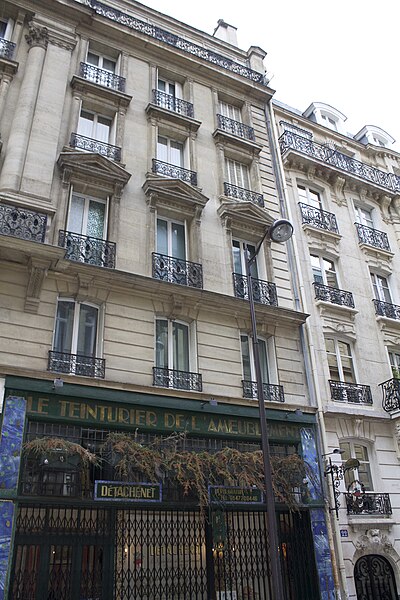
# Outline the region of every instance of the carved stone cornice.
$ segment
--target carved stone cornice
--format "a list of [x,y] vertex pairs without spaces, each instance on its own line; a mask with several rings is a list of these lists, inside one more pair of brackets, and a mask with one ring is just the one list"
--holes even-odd
[[132,96],[119,91],[93,82],[78,76],[74,75],[71,81],[71,86],[78,98],[84,98],[88,100],[101,101],[111,108],[116,109],[120,112],[126,110],[132,100]]
[[143,188],[146,198],[147,203],[151,210],[162,209],[167,212],[175,213],[186,218],[199,220],[203,209],[208,201],[208,198],[197,189],[187,183],[180,180],[167,178],[148,173]]
[[36,47],[40,47],[46,50],[49,42],[49,37],[48,28],[35,24],[31,21],[28,25],[28,34],[25,35],[25,38],[30,48]]

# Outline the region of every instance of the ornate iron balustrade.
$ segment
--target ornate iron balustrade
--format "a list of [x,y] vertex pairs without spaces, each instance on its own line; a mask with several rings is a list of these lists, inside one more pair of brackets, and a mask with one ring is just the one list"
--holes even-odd
[[103,267],[111,268],[115,268],[116,245],[114,242],[110,242],[97,238],[81,235],[71,232],[60,230],[59,233],[58,245],[66,249],[66,253],[65,258],[70,260]]
[[390,495],[386,493],[360,492],[362,493],[345,493],[347,512],[348,515],[384,515],[388,516],[392,514]]
[[[283,386],[279,385],[271,384],[267,383],[263,383],[263,396],[265,402],[273,401],[278,402],[285,402]],[[257,383],[253,381],[242,380],[243,393],[243,397],[249,399],[257,399],[258,390]]]
[[237,199],[243,201],[249,201],[261,207],[264,207],[264,199],[262,194],[245,189],[234,185],[224,181],[224,192],[225,196]]
[[85,79],[102,86],[125,93],[126,79],[123,77],[109,71],[105,70],[84,62],[80,62],[80,76]]
[[171,111],[190,118],[194,118],[194,111],[193,104],[189,102],[166,93],[162,91],[153,89],[153,100],[154,104],[161,108]]
[[201,374],[159,367],[153,367],[153,384],[154,386],[202,392],[202,378]]
[[385,317],[397,320],[400,320],[400,306],[389,303],[374,299],[373,301],[376,315]]
[[344,172],[377,185],[395,193],[400,193],[400,177],[392,173],[385,172],[359,161],[325,145],[318,144],[310,139],[296,134],[291,131],[285,130],[279,139],[280,149],[282,155],[289,150],[293,150],[334,167]]
[[342,290],[324,285],[314,281],[313,286],[314,284],[315,297],[316,299],[351,308],[355,308],[353,296],[351,292]]
[[251,141],[255,141],[255,135],[253,127],[247,125],[220,114],[217,114],[218,128],[226,132],[238,137],[250,140]]
[[357,223],[355,223],[357,230],[359,242],[390,252],[390,247],[387,234],[373,228]]
[[339,233],[336,217],[334,214],[303,203],[299,203],[299,205],[302,217],[302,221],[304,224],[308,224],[318,228],[333,232],[334,233]]
[[37,242],[44,243],[46,233],[47,215],[23,208],[0,204],[0,234]]
[[285,131],[288,131],[306,138],[312,140],[313,138],[313,134],[312,132],[299,127],[291,123],[282,120],[281,119],[280,124]]
[[0,38],[0,58],[5,58],[11,60],[13,59],[14,52],[16,47],[16,44],[7,40],[3,38]]
[[153,278],[160,280],[196,288],[202,289],[203,283],[202,265],[200,264],[169,256],[158,253],[152,253],[152,274]]
[[382,386],[383,397],[382,406],[385,411],[389,413],[400,410],[400,380],[396,378],[392,378],[378,385]]
[[[252,284],[253,297],[255,302],[272,306],[278,306],[278,302],[276,288],[275,284],[267,281],[251,278]],[[248,293],[247,276],[233,272],[234,293],[236,298],[248,299]]]
[[[267,86],[268,82],[264,74],[253,70],[247,66],[233,60],[154,25],[148,22],[144,21],[97,0],[86,0],[84,3],[92,9],[97,14],[111,20],[121,24],[144,35],[148,36],[180,50],[195,56],[207,62],[246,78],[256,83]],[[77,1],[81,3],[81,0],[75,0]]]
[[48,370],[53,372],[98,378],[104,379],[105,375],[105,359],[101,358],[55,351],[50,350],[48,360]]
[[70,146],[76,148],[90,152],[97,153],[108,158],[117,162],[121,162],[121,147],[116,146],[75,133],[71,133]]
[[153,159],[152,164],[152,171],[157,174],[181,180],[186,182],[194,186],[197,186],[197,173],[176,165],[164,162],[157,159]]
[[331,399],[334,401],[372,405],[373,401],[370,386],[339,381],[329,380],[331,392]]

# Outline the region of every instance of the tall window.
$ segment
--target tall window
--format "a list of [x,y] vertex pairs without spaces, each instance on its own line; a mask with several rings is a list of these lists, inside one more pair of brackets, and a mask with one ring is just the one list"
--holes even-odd
[[361,225],[368,226],[366,227],[374,228],[374,224],[373,220],[372,211],[370,210],[365,209],[358,206],[355,206],[355,208],[356,222]]
[[171,139],[164,136],[158,136],[157,145],[157,159],[163,162],[181,167],[185,166],[184,165],[184,147],[182,143]]
[[106,229],[107,203],[103,200],[82,195],[73,192],[71,199],[67,228],[69,232],[101,239],[105,239],[106,235]]
[[388,351],[389,360],[392,371],[393,377],[398,378],[400,378],[400,352],[390,351]]
[[[255,368],[253,359],[252,340],[247,334],[240,334],[241,344],[242,364],[243,372],[243,381],[255,381],[256,379]],[[265,340],[258,338],[258,349],[260,361],[262,380],[263,383],[271,383],[271,378],[268,360],[268,350],[267,343]]]
[[180,83],[174,81],[170,81],[162,77],[158,77],[157,82],[157,88],[158,90],[174,97],[175,98],[182,98],[182,87]]
[[57,306],[53,348],[54,351],[64,353],[83,355],[87,357],[95,357],[97,352],[98,334],[98,327],[99,309],[93,305],[76,302],[72,300],[59,300]]
[[246,189],[250,189],[250,183],[248,166],[244,164],[229,158],[225,158],[225,162],[226,178],[227,182],[238,187]]
[[157,221],[157,253],[184,260],[186,260],[185,224],[164,219],[158,218]]
[[[246,252],[251,256],[255,251],[255,246],[246,242],[242,240],[232,240],[232,249],[233,257],[234,273],[241,275],[246,275],[246,266],[245,262]],[[258,279],[257,257],[256,260],[251,263],[250,273],[253,278]]]
[[366,492],[373,490],[373,486],[371,472],[369,456],[367,447],[357,442],[350,441],[346,442],[341,441],[340,444],[340,449],[344,451],[341,456],[343,463],[344,463],[350,458],[355,458],[359,460],[360,464],[358,468],[349,470],[345,474],[345,479],[346,487],[348,488],[354,480],[359,481],[364,487]]
[[105,56],[94,51],[90,49],[88,50],[86,62],[94,66],[111,73],[116,73],[116,60]]
[[371,279],[373,287],[375,299],[387,303],[392,304],[392,299],[390,291],[389,284],[387,278],[386,278],[375,273],[371,273]]
[[320,193],[312,189],[307,186],[303,186],[298,184],[297,186],[298,194],[300,201],[305,204],[312,206],[321,210],[323,209],[321,197]]
[[325,339],[326,349],[331,380],[340,381],[348,383],[356,383],[353,361],[350,344],[343,341],[327,337]]
[[339,288],[334,262],[326,258],[320,256],[314,255],[310,255],[314,282],[331,287],[335,288]]
[[80,115],[78,125],[78,134],[82,135],[86,137],[100,141],[100,142],[109,143],[112,125],[112,119],[86,110],[82,109]]
[[189,325],[175,320],[159,318],[156,321],[156,366],[158,367],[183,371],[190,372],[189,340],[190,334],[189,329]]
[[242,121],[241,114],[241,109],[236,106],[231,105],[221,101],[220,104],[220,114],[233,120],[240,122]]

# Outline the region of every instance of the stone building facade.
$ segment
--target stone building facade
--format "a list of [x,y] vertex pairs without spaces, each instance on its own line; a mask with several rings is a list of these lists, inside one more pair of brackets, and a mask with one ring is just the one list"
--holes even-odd
[[[229,502],[229,492],[206,512],[183,489],[153,486],[141,471],[127,479],[115,470],[115,453],[106,462],[100,450],[115,432],[147,448],[172,436],[178,449],[258,451],[260,438],[247,284],[244,261],[247,245],[254,249],[268,227],[285,213],[273,170],[270,103],[273,93],[264,76],[264,51],[255,46],[244,52],[235,45],[235,29],[221,20],[213,37],[132,1],[18,0],[5,3],[1,17],[0,62],[0,372],[4,389],[1,473],[9,473],[1,490],[0,598],[21,598],[157,598],[270,599],[266,524],[262,501],[251,505],[245,494],[237,506]],[[277,504],[281,563],[287,600],[332,598],[334,584],[318,462],[317,407],[309,394],[303,358],[305,314],[292,290],[288,246],[265,240],[252,273],[271,452],[281,461],[296,454],[309,466],[301,481],[292,481],[299,510],[290,513],[284,504]],[[82,459],[89,452],[102,458],[89,468]],[[15,442],[12,446],[5,442],[11,428]]]
[[[346,598],[397,598],[399,587],[400,544],[399,418],[400,298],[399,278],[400,260],[399,233],[400,155],[390,148],[394,141],[390,134],[375,126],[365,126],[355,135],[347,133],[344,114],[329,105],[318,102],[311,104],[304,113],[274,101],[276,131],[279,145],[278,155],[291,219],[295,227],[294,242],[303,310],[310,315],[305,326],[309,348],[314,392],[321,416],[326,478],[331,487],[330,500],[342,589]],[[353,465],[350,459],[357,459],[359,465],[343,472],[342,467]]]

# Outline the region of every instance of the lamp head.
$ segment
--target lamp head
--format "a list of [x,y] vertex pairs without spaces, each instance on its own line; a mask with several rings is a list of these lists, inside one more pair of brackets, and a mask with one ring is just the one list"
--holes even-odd
[[286,242],[292,237],[293,233],[293,225],[288,220],[284,219],[278,219],[269,227],[268,234],[269,238],[273,241],[280,243]]

